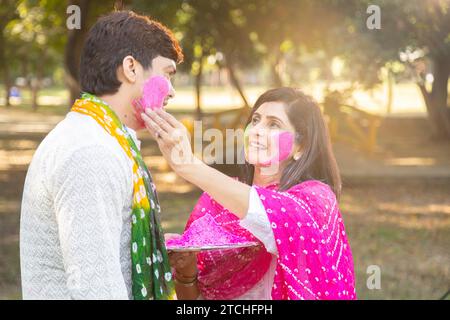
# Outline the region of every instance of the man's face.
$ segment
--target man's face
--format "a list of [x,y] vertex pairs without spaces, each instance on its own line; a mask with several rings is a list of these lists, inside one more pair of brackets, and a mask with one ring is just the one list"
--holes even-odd
[[[170,86],[168,95],[165,98],[163,102],[163,106],[167,105],[169,99],[175,97],[175,91],[171,82],[172,78],[176,72],[176,64],[174,60],[160,56],[153,59],[151,67],[144,69],[140,63],[136,61],[136,70],[132,73],[135,77],[135,81],[133,85],[134,99],[140,99],[143,93],[144,84],[145,84],[147,80],[154,76],[160,76],[165,77],[168,81]],[[141,114],[144,110],[142,105],[134,103],[132,103],[132,107],[135,119],[131,125],[134,128],[138,130],[145,128],[145,123],[141,118]]]
[[152,62],[152,67],[144,70],[143,74],[143,78],[141,79],[139,85],[142,89],[146,80],[153,76],[162,76],[166,78],[169,82],[170,86],[170,90],[168,95],[164,101],[164,106],[166,106],[169,100],[175,96],[175,91],[172,84],[172,79],[176,72],[176,64],[174,60],[165,57],[159,56],[154,58]]

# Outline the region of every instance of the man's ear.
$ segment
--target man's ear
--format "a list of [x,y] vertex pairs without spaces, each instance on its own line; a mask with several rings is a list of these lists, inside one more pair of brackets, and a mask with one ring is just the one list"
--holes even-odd
[[136,81],[136,73],[137,61],[130,55],[129,55],[123,58],[122,65],[123,76],[125,80],[131,83],[135,83]]

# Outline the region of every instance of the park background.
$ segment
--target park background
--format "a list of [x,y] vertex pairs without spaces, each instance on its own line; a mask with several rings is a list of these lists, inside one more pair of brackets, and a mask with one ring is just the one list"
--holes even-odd
[[[185,58],[175,78],[176,95],[167,108],[191,130],[193,120],[201,119],[205,128],[241,128],[251,104],[266,89],[283,85],[299,87],[319,101],[326,116],[343,181],[343,191],[340,203],[355,261],[358,298],[363,299],[438,299],[448,297],[450,285],[450,111],[448,99],[450,66],[450,0],[277,0],[226,0],[112,1],[0,0],[0,299],[20,299],[19,223],[22,192],[27,168],[38,145],[49,131],[65,116],[72,102],[79,94],[78,63],[83,41],[89,28],[99,16],[117,9],[130,9],[158,20],[172,29],[183,47]],[[167,232],[180,232],[200,193],[197,188],[177,177],[167,165],[149,135],[142,131],[144,157],[153,174],[161,200],[163,226]],[[370,290],[367,286],[367,268],[373,264],[381,269],[381,289]],[[80,29],[69,29],[75,11],[69,5],[77,5],[81,15]],[[235,174],[233,167],[211,163],[226,173]],[[374,18],[378,7],[381,19],[378,27]]]

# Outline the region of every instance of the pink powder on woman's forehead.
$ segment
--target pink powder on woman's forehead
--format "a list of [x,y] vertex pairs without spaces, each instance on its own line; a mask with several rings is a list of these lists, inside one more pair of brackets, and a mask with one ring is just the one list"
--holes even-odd
[[200,247],[211,246],[219,246],[245,244],[249,242],[245,239],[228,232],[221,227],[210,214],[206,214],[193,222],[180,238],[170,239],[166,242],[167,249],[176,248]]

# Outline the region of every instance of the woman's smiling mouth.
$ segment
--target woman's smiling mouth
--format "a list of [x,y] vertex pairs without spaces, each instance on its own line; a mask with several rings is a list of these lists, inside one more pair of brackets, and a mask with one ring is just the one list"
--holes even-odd
[[263,150],[266,150],[267,148],[268,147],[264,145],[254,141],[251,141],[249,144],[249,146]]

